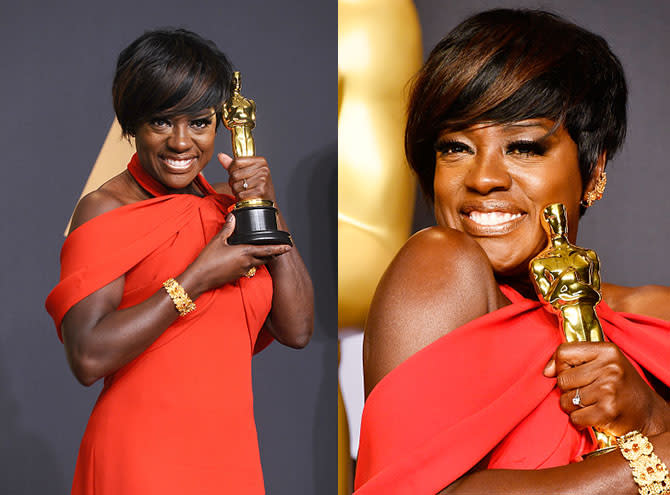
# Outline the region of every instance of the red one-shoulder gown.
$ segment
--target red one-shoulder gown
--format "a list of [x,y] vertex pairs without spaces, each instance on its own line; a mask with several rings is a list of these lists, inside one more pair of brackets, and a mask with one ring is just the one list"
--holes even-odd
[[[261,267],[253,278],[244,278],[203,294],[197,301],[197,310],[177,320],[142,354],[104,380],[104,387],[93,410],[81,443],[75,471],[72,493],[76,495],[263,494],[264,488],[253,411],[251,356],[271,341],[261,329],[271,307],[272,285],[268,271]],[[59,335],[62,317],[78,301],[125,273],[125,287],[120,309],[138,304],[162,288],[162,282],[183,272],[222,226],[234,198],[217,194],[201,175],[196,181],[207,196],[165,194],[165,189],[142,170],[135,155],[128,168],[145,189],[157,197],[118,208],[86,222],[69,235],[62,249],[60,282],[47,297],[46,305],[55,322]]]
[[[480,317],[454,330],[416,353],[386,375],[369,394],[363,411],[355,487],[355,495],[376,495],[435,494],[466,473],[487,455],[487,469],[542,469],[580,461],[582,455],[596,448],[587,430],[578,431],[560,407],[556,379],[543,377],[543,368],[563,338],[555,315],[546,310],[539,301],[525,298],[510,287],[500,286],[512,304]],[[646,316],[615,312],[602,301],[597,310],[606,338],[616,344],[641,373],[641,367],[670,387],[670,323]]]

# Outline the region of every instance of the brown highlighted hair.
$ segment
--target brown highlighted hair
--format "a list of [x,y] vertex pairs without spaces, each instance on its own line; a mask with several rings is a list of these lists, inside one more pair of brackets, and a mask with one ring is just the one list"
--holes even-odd
[[183,29],[161,29],[144,33],[120,53],[112,89],[114,109],[125,136],[134,136],[139,125],[157,117],[168,118],[180,115],[193,115],[205,109],[215,107],[217,116],[217,126],[220,122],[222,103],[228,97],[232,75],[232,66],[227,58],[212,41],[206,40],[194,33]]
[[466,19],[437,44],[412,84],[405,135],[406,154],[410,165],[417,174],[423,191],[430,199],[434,199],[435,142],[440,132],[446,129],[462,129],[478,123],[507,123],[534,118],[547,118],[564,127],[577,145],[582,182],[586,185],[599,156],[605,151],[609,161],[621,145],[625,136],[627,88],[622,66],[604,39],[551,13],[533,10],[497,9],[483,12]]

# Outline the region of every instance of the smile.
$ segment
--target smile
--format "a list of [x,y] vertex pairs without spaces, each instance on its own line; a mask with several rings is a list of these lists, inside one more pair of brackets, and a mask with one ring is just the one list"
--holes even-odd
[[499,226],[520,218],[524,215],[520,213],[495,212],[491,212],[471,211],[468,216],[470,220],[479,225],[484,226]]
[[470,209],[470,211],[461,213],[462,224],[464,232],[475,237],[498,236],[504,235],[518,228],[521,223],[527,218],[526,212],[495,211],[497,210],[482,211],[474,209]]
[[172,169],[176,171],[184,171],[188,169],[192,165],[196,158],[179,159],[163,158],[164,163],[168,166],[168,168]]

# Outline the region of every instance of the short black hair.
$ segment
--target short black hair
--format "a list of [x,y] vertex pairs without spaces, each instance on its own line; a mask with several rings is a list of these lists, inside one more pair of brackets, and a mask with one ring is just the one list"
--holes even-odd
[[159,29],[146,32],[121,52],[118,59],[112,90],[114,109],[125,136],[134,136],[139,125],[157,117],[169,118],[178,115],[190,115],[212,107],[216,108],[217,126],[221,120],[221,107],[229,93],[232,76],[232,67],[227,57],[213,43],[188,30],[180,29]]
[[565,128],[577,146],[582,183],[586,186],[600,155],[605,151],[608,160],[612,158],[625,138],[627,89],[622,66],[603,38],[549,12],[524,9],[496,9],[477,14],[465,20],[438,43],[412,83],[405,136],[405,148],[409,164],[417,174],[424,193],[434,201],[435,142],[440,132],[446,129],[459,130],[478,123],[507,123],[534,118],[548,118]]

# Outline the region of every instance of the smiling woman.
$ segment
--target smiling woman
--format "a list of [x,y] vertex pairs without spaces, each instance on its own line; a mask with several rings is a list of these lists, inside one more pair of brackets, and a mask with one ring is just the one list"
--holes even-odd
[[[303,348],[311,337],[313,321],[312,283],[296,247],[229,245],[227,241],[234,228],[234,217],[228,213],[237,200],[248,195],[276,201],[266,159],[252,156],[239,160],[220,154],[218,158],[229,174],[229,183],[211,186],[200,173],[213,156],[216,131],[232,75],[229,62],[214,44],[187,30],[160,30],[145,33],[120,54],[113,86],[114,108],[125,135],[135,137],[137,151],[125,170],[79,201],[61,256],[61,280],[47,298],[47,307],[54,320],[74,376],[86,386],[104,377],[104,387],[91,416],[79,451],[72,494],[265,493],[254,422],[251,380],[251,357],[274,339],[293,348]],[[280,214],[278,226],[285,225]]]
[[220,122],[220,107],[232,75],[230,63],[224,54],[188,32],[180,31],[183,41],[176,42],[170,38],[175,35],[168,31],[158,31],[145,34],[136,40],[120,54],[112,91],[114,107],[124,136],[135,136],[139,161],[153,178],[164,184],[169,190],[184,191],[212,158],[216,129]]
[[[507,493],[633,494],[638,493],[670,493],[670,482],[663,461],[670,463],[670,374],[666,363],[670,350],[670,290],[662,287],[628,288],[602,284],[603,300],[597,309],[608,342],[561,344],[557,318],[538,301],[529,276],[529,263],[548,243],[541,221],[547,204],[565,204],[570,241],[574,242],[580,217],[603,190],[606,163],[616,153],[625,135],[627,90],[621,64],[603,39],[552,14],[539,11],[500,9],[477,14],[461,23],[437,45],[413,81],[405,138],[407,157],[433,207],[438,225],[415,234],[402,248],[382,278],[370,308],[365,331],[364,360],[366,394],[356,478],[357,494]],[[595,447],[589,426],[639,442],[647,435],[659,457],[639,459],[654,465],[645,475],[658,477],[658,485],[640,481],[641,467],[617,451],[584,459]],[[574,269],[556,276],[559,282],[576,284]]]
[[163,117],[156,117],[147,122],[140,124],[135,136],[138,159],[141,163],[146,164],[146,169],[153,178],[165,185],[169,192],[184,192],[185,188],[189,187],[213,155],[216,130],[214,122],[215,112],[210,108],[192,116],[179,116],[171,118]]
[[[577,146],[562,126],[555,128],[554,123],[547,119],[535,119],[512,124],[479,124],[460,131],[441,131],[435,146],[436,151],[434,185],[436,219],[438,223],[466,233],[483,248],[495,272],[500,275],[515,275],[524,274],[529,261],[546,245],[546,235],[540,222],[543,206],[553,202],[567,204],[569,224],[576,226],[579,218],[579,206],[582,195],[582,185],[577,157]],[[576,241],[577,227],[570,230],[571,240]]]

